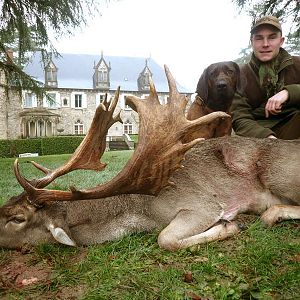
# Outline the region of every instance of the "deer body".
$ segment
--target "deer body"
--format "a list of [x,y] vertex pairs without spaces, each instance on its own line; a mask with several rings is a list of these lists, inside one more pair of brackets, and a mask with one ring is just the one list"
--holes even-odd
[[[102,199],[65,202],[57,202],[34,211],[34,222],[29,222],[21,235],[27,237],[21,244],[34,242],[34,237],[39,236],[38,242],[56,242],[48,228],[50,223],[55,227],[61,228],[76,245],[87,245],[113,240],[134,232],[149,231],[156,229],[163,229],[160,234],[158,240],[161,247],[171,250],[175,250],[216,239],[222,239],[236,233],[240,230],[234,219],[240,213],[250,213],[259,215],[271,208],[290,205],[294,205],[297,211],[300,200],[300,141],[285,141],[269,139],[254,139],[238,137],[225,137],[200,142],[188,152],[181,168],[170,177],[174,185],[165,188],[156,196],[136,194],[127,194],[108,197]],[[8,238],[1,233],[0,245],[3,245],[3,240]],[[271,224],[277,221],[277,217],[266,221]],[[18,239],[14,235],[14,242],[18,244]]]
[[300,219],[300,140],[288,141],[269,139],[255,139],[239,137],[223,137],[204,141],[193,137],[195,132],[199,133],[208,126],[215,128],[230,118],[225,112],[215,112],[191,121],[187,120],[185,116],[186,98],[178,93],[174,79],[166,66],[166,71],[170,92],[170,96],[167,105],[160,105],[154,85],[150,82],[150,96],[144,100],[129,95],[125,100],[140,114],[139,141],[138,146],[132,157],[121,172],[108,182],[90,189],[81,190],[71,187],[69,191],[43,189],[56,178],[76,169],[102,170],[106,165],[99,161],[105,149],[105,139],[108,128],[115,122],[120,120],[119,115],[112,116],[118,100],[119,88],[112,102],[108,103],[107,98],[98,107],[88,133],[80,145],[66,164],[54,170],[50,170],[34,162],[31,163],[46,175],[42,178],[30,181],[21,176],[17,159],[14,166],[16,178],[25,190],[21,195],[11,198],[0,210],[0,246],[10,248],[20,247],[25,244],[50,243],[57,242],[69,245],[88,245],[117,239],[129,233],[161,229],[157,240],[161,248],[176,250],[207,242],[226,238],[240,231],[240,225],[234,220],[239,213],[262,214],[262,219],[268,226],[285,219]]

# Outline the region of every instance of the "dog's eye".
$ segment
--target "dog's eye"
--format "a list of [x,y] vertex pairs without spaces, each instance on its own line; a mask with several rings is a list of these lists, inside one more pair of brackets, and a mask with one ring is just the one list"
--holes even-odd
[[210,73],[210,77],[214,78],[215,77],[219,74],[215,71],[211,71]]
[[227,75],[233,75],[234,73],[234,71],[232,70],[228,70],[226,71]]

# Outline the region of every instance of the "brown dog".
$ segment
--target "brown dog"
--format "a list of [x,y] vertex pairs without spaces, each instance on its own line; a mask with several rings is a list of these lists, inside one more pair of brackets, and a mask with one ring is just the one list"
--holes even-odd
[[[208,114],[215,111],[223,111],[230,114],[230,108],[235,92],[240,89],[240,72],[239,67],[235,62],[229,61],[224,62],[220,62],[209,65],[202,74],[198,82],[196,91],[197,95],[194,102],[192,104],[187,113],[187,119],[192,120]],[[204,131],[194,133],[199,137],[209,138],[220,137],[226,135],[230,135],[232,130],[231,123],[231,119],[225,119],[215,126],[215,124],[206,127]]]

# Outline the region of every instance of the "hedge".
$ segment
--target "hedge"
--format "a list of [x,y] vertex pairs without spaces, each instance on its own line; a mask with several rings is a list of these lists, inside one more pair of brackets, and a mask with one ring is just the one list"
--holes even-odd
[[38,153],[41,157],[41,155],[45,155],[64,154],[73,153],[78,146],[81,142],[85,136],[58,136],[56,137],[49,137],[30,139],[4,140],[0,140],[0,157],[16,157],[22,153]]
[[138,143],[138,134],[129,134],[130,138],[135,142],[133,143]]

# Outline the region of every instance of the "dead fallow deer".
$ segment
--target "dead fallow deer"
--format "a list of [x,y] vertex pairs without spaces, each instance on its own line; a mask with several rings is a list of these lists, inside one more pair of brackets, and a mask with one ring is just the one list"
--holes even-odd
[[90,189],[78,190],[74,187],[70,187],[70,191],[50,190],[44,188],[56,178],[76,169],[102,170],[106,165],[99,161],[105,149],[105,138],[108,128],[121,117],[113,115],[119,95],[119,89],[111,103],[106,100],[97,108],[90,130],[81,144],[70,159],[65,165],[54,170],[49,170],[34,162],[34,166],[46,174],[44,178],[28,181],[20,173],[17,159],[14,168],[17,180],[25,190],[21,195],[11,198],[0,210],[0,247],[17,248],[25,244],[50,243],[61,243],[74,246],[95,244],[117,239],[129,233],[162,229],[158,237],[158,243],[162,249],[176,250],[211,241],[224,239],[239,232],[241,228],[235,219],[239,213],[262,214],[262,220],[269,225],[284,219],[300,218],[300,141],[287,141],[271,139],[254,139],[239,137],[223,137],[203,141],[202,139],[190,140],[192,134],[208,124],[218,127],[220,123],[230,117],[224,112],[215,112],[192,121],[185,118],[186,97],[178,93],[175,82],[167,67],[165,67],[170,92],[168,104],[160,105],[154,85],[150,83],[150,96],[143,100],[133,96],[127,96],[127,103],[138,112],[140,118],[139,141],[137,148],[123,170],[108,182]]

